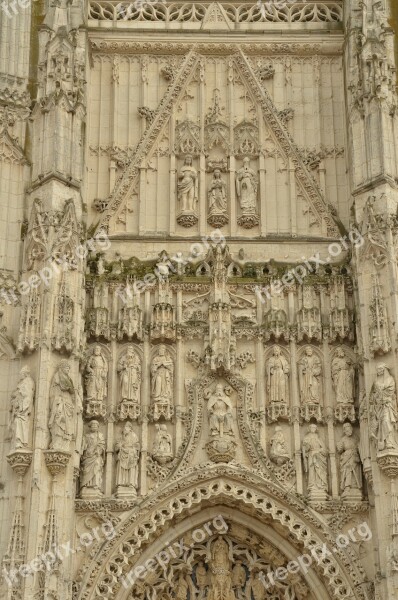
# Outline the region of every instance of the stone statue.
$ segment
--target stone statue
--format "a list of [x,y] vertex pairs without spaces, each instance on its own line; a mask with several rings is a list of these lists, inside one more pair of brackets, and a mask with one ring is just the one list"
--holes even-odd
[[204,589],[208,584],[208,574],[205,565],[203,561],[200,561],[196,569],[196,584],[199,589],[199,598],[203,598],[204,594]]
[[214,392],[210,395],[208,403],[210,434],[213,436],[218,436],[223,437],[224,434],[233,435],[232,426],[232,405],[231,401],[225,393],[222,384],[217,384]]
[[85,379],[87,399],[88,402],[92,401],[102,403],[106,397],[107,393],[108,371],[108,363],[101,350],[101,347],[98,345],[94,347],[94,352],[87,361],[86,370],[86,375]]
[[308,492],[311,499],[326,499],[328,486],[327,461],[327,454],[324,444],[320,438],[318,432],[317,424],[309,424],[308,432],[304,438],[302,445],[302,450],[304,466],[304,471],[308,476]]
[[128,346],[126,354],[120,358],[117,368],[120,377],[121,393],[122,401],[130,402],[139,403],[139,396],[141,381],[141,368],[140,361],[135,351],[133,346]]
[[232,570],[232,587],[235,588],[240,589],[244,587],[246,582],[246,572],[242,564],[242,560],[236,560],[234,566]]
[[273,437],[271,439],[270,454],[270,458],[273,462],[279,466],[285,463],[290,457],[285,438],[283,434],[281,426],[276,426]]
[[305,354],[298,364],[300,389],[301,400],[303,404],[318,404],[320,401],[320,379],[322,370],[321,367],[321,363],[319,359],[314,353],[312,348],[308,346],[305,350]]
[[361,499],[362,482],[361,463],[358,448],[358,443],[353,434],[353,429],[350,423],[343,424],[343,436],[337,446],[337,450],[340,455],[340,487],[343,497],[349,497],[356,496]]
[[103,435],[99,430],[99,424],[97,420],[93,420],[88,423],[89,432],[84,436],[83,445],[83,452],[81,466],[81,486],[82,496],[102,494],[103,468],[104,466],[105,448],[105,440]]
[[185,572],[181,572],[178,579],[176,583],[175,594],[175,599],[178,600],[187,600],[188,590],[189,592],[189,586]]
[[287,404],[289,400],[289,376],[290,368],[288,362],[282,354],[280,347],[275,347],[273,351],[273,355],[267,362],[266,367],[267,387],[267,391],[269,402],[285,403]]
[[177,186],[178,198],[181,204],[181,212],[195,212],[197,200],[198,200],[198,176],[197,171],[192,164],[192,155],[186,155],[184,162],[179,174],[179,178]]
[[159,346],[158,354],[153,358],[151,368],[151,389],[152,399],[154,406],[154,419],[156,420],[163,414],[165,418],[170,419],[172,415],[173,385],[174,377],[174,364],[169,352],[167,351],[165,346]]
[[168,462],[173,458],[172,445],[172,436],[168,433],[166,424],[157,424],[156,427],[157,432],[156,434],[152,452],[153,457],[160,463],[164,463]]
[[336,353],[331,366],[333,386],[335,391],[337,403],[350,404],[354,402],[354,368],[349,358],[347,358],[343,349],[339,348]]
[[235,595],[232,586],[232,580],[230,568],[229,547],[220,535],[213,543],[211,549],[211,557],[210,570],[211,574],[210,583],[210,587],[208,595],[208,600],[235,600]]
[[29,447],[29,443],[31,415],[32,414],[35,390],[35,383],[30,374],[30,370],[28,366],[24,366],[20,372],[20,378],[15,391],[11,394],[10,421],[10,425],[12,434],[11,451]]
[[208,203],[209,217],[213,217],[215,215],[226,215],[227,211],[227,188],[226,183],[221,177],[221,172],[219,169],[215,169],[213,173],[213,178],[209,187],[208,192]]
[[371,435],[377,442],[378,451],[391,450],[398,451],[398,446],[396,440],[396,430],[398,417],[395,379],[390,375],[389,368],[384,364],[379,364],[376,370],[376,379],[372,387],[370,395],[370,401],[373,411],[371,427],[372,431]]
[[52,379],[50,390],[50,410],[49,427],[51,435],[51,441],[50,448],[55,450],[68,451],[70,442],[73,438],[75,431],[75,390],[73,382],[69,375],[70,370],[70,366],[66,360],[62,360],[59,365]]
[[250,168],[250,159],[246,156],[243,161],[243,167],[238,170],[236,174],[236,190],[241,209],[243,214],[252,214],[256,212],[257,196],[258,181],[254,170]]
[[117,466],[116,471],[116,484],[118,488],[117,496],[121,496],[121,492],[133,493],[135,496],[138,483],[138,466],[140,450],[139,440],[130,422],[126,422],[123,429],[122,433],[115,446]]

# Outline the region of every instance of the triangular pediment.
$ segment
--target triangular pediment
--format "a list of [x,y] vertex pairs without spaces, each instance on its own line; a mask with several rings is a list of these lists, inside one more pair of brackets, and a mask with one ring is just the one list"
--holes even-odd
[[225,10],[221,4],[217,2],[213,2],[208,8],[202,23],[202,29],[207,30],[231,30],[231,24],[225,11]]
[[16,138],[11,137],[9,133],[4,129],[0,131],[0,154],[1,160],[11,163],[23,165],[28,163],[24,153],[18,142]]
[[[255,172],[261,177],[260,163],[272,159],[275,163],[274,171],[277,185],[268,183],[271,177],[266,168],[262,167],[267,176],[260,182],[258,202],[262,202],[263,214],[267,211],[261,195],[269,197],[273,194],[275,202],[279,202],[278,193],[286,188],[294,188],[292,203],[296,203],[300,219],[304,214],[307,225],[301,225],[300,235],[337,237],[342,230],[333,208],[327,204],[319,186],[288,130],[282,113],[287,111],[279,111],[243,52],[225,59],[227,84],[221,91],[217,86],[212,89],[210,68],[207,74],[203,57],[192,50],[185,58],[157,108],[150,108],[151,118],[131,158],[118,178],[99,226],[107,229],[112,228],[117,220],[124,225],[127,219],[121,213],[127,210],[133,212],[132,203],[138,201],[142,187],[138,183],[141,169],[147,169],[150,176],[157,171],[156,162],[160,155],[169,161],[174,156],[174,166],[169,162],[168,171],[178,172],[177,162],[183,160],[184,155],[191,154],[197,167],[205,168],[207,179],[217,166],[225,174],[233,165],[236,173],[246,156],[252,161]],[[196,100],[203,93],[198,90],[208,76],[206,100],[193,116],[190,112]],[[234,85],[235,103],[241,107],[232,114],[231,101],[227,96],[228,84]],[[206,202],[205,183],[202,175],[202,201]],[[177,202],[177,193],[175,188],[173,197],[169,202]],[[253,219],[248,226],[255,227],[259,220]],[[229,193],[233,199],[234,190],[229,185]],[[187,220],[186,227],[192,226],[192,222]]]

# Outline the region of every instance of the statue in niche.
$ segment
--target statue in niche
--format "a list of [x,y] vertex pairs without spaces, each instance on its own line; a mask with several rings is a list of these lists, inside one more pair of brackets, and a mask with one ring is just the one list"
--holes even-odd
[[173,458],[172,445],[172,436],[168,433],[166,424],[159,424],[155,426],[157,431],[155,438],[152,453],[153,458],[158,462],[162,464],[169,462]]
[[245,585],[246,583],[246,572],[242,564],[242,560],[236,560],[234,566],[232,570],[232,587],[237,590],[238,596],[242,595],[240,593]]
[[140,361],[135,351],[133,346],[128,346],[126,354],[120,358],[117,368],[120,377],[121,395],[122,402],[139,403],[139,394],[141,382],[141,368]]
[[211,550],[211,558],[210,569],[211,573],[210,582],[210,587],[208,596],[208,600],[235,600],[235,595],[232,586],[232,580],[230,568],[229,547],[222,537],[218,537],[213,543]]
[[232,416],[232,403],[228,396],[226,395],[222,384],[217,384],[214,392],[209,397],[208,404],[210,435],[222,437],[225,435],[233,435],[232,424],[233,417]]
[[353,429],[350,423],[343,424],[343,436],[337,446],[337,450],[340,455],[340,488],[342,493],[342,497],[362,499],[362,482],[361,461],[358,449],[358,443],[356,439],[353,435]]
[[81,465],[81,486],[82,496],[102,494],[103,469],[104,465],[105,449],[105,440],[103,435],[100,431],[98,421],[93,420],[88,423],[89,432],[84,436],[83,445],[83,452]]
[[178,579],[176,583],[175,596],[176,600],[186,600],[188,595],[189,587],[185,571],[182,571],[180,574]]
[[198,599],[202,599],[205,593],[205,589],[208,584],[208,574],[204,562],[200,561],[197,566],[195,574],[196,578],[196,584],[199,589],[199,594]]
[[[102,409],[104,399],[106,398],[108,381],[108,364],[106,359],[103,354],[99,345],[95,345],[93,354],[88,359],[86,367],[86,375],[85,379],[87,399],[89,405]],[[92,411],[88,410],[89,414]]]
[[273,437],[271,439],[270,454],[270,458],[273,462],[279,466],[283,464],[288,461],[290,457],[285,438],[283,434],[281,426],[276,426]]
[[215,169],[213,173],[213,178],[210,184],[208,191],[208,200],[209,218],[217,215],[226,215],[227,211],[227,187],[226,183],[222,178],[220,169]]
[[302,445],[302,451],[304,466],[304,471],[308,476],[308,491],[310,499],[326,499],[328,486],[327,463],[327,454],[324,444],[320,438],[318,432],[317,424],[309,424],[308,432],[304,438]]
[[250,159],[246,156],[243,161],[243,166],[236,172],[236,191],[242,212],[245,215],[256,213],[258,181],[254,170],[250,168]]
[[371,426],[371,435],[377,442],[377,447],[379,451],[391,450],[398,451],[398,446],[396,440],[396,430],[398,417],[395,380],[391,375],[386,364],[379,364],[376,370],[376,379],[373,384],[370,395],[370,403],[373,409],[373,416]]
[[275,347],[273,351],[273,355],[267,362],[266,366],[267,388],[267,392],[270,403],[288,403],[289,399],[289,376],[290,368],[288,362],[282,353],[280,347]]
[[35,389],[35,383],[30,374],[30,370],[28,366],[24,366],[20,372],[20,378],[15,391],[11,394],[10,421],[10,426],[12,434],[11,450],[26,449],[29,445],[30,425],[34,399]]
[[197,171],[193,166],[193,160],[191,155],[185,155],[184,165],[180,169],[179,178],[177,186],[178,198],[181,204],[181,212],[186,213],[195,213],[196,205],[198,198],[198,175]]
[[70,371],[70,366],[66,360],[62,360],[59,365],[52,379],[50,390],[50,409],[49,428],[51,435],[51,441],[50,448],[53,450],[68,451],[70,442],[73,438],[75,426],[75,408],[74,408],[76,393],[73,382],[69,375]]
[[343,349],[339,348],[336,353],[331,366],[333,386],[335,391],[337,403],[346,404],[350,404],[354,402],[354,368],[350,359],[346,357],[346,355]]
[[158,353],[153,359],[151,367],[151,390],[154,409],[153,414],[154,419],[158,420],[162,414],[166,419],[170,419],[172,415],[173,383],[174,377],[174,364],[169,352],[163,344],[159,348]]
[[308,346],[305,350],[305,354],[298,364],[300,389],[301,400],[303,404],[319,404],[320,400],[320,380],[322,369],[320,360],[314,353],[312,348]]
[[139,440],[130,422],[126,422],[123,429],[122,433],[115,446],[117,466],[116,471],[116,478],[117,492],[118,498],[126,493],[136,495],[138,480],[138,466],[140,450]]

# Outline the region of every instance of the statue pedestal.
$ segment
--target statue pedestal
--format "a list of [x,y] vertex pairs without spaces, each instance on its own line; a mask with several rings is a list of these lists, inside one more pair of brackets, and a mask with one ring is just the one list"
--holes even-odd
[[355,409],[353,404],[338,404],[334,412],[334,417],[337,422],[342,423],[346,421],[355,422],[356,418]]
[[237,443],[233,440],[226,437],[217,437],[208,442],[205,447],[210,460],[216,463],[223,462],[227,463],[231,461],[235,456],[236,449]]
[[328,495],[326,491],[324,490],[310,490],[308,493],[308,497],[309,501],[314,502],[323,502],[327,500],[328,499]]
[[30,465],[32,461],[33,452],[31,450],[23,449],[19,449],[13,451],[7,455],[7,460],[10,465],[14,471],[22,477],[23,477]]
[[137,498],[137,492],[134,486],[125,486],[119,485],[117,486],[116,497],[118,498],[129,499],[133,499]]
[[188,228],[193,226],[197,224],[198,220],[198,216],[195,213],[191,212],[181,212],[177,217],[177,223],[182,226]]
[[98,500],[102,498],[103,496],[103,492],[97,489],[84,487],[81,491],[80,495],[82,499]]
[[363,501],[362,500],[362,495],[361,490],[360,490],[356,488],[347,488],[342,492],[341,497],[341,499],[345,502],[355,503]]
[[398,450],[385,450],[377,454],[377,462],[379,467],[387,476],[391,478],[395,478],[398,474]]

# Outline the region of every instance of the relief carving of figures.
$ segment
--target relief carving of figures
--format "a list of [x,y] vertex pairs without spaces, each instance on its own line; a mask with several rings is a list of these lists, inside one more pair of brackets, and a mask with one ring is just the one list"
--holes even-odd
[[133,346],[128,346],[126,354],[120,358],[117,368],[120,377],[121,403],[118,409],[119,418],[124,419],[128,417],[134,419],[138,419],[140,412],[140,398],[141,376],[141,367],[140,360]]
[[228,223],[227,208],[227,184],[222,178],[220,169],[215,169],[213,173],[213,177],[208,190],[208,223],[214,227],[221,227]]
[[376,370],[376,379],[373,384],[370,395],[370,401],[372,417],[371,428],[371,436],[377,441],[377,447],[379,452],[390,450],[398,451],[398,447],[396,439],[396,430],[398,417],[396,393],[396,384],[394,379],[391,375],[386,364],[379,364]]
[[108,363],[101,350],[101,346],[96,345],[92,354],[87,361],[85,380],[87,400],[87,404],[86,411],[88,416],[92,416],[103,415],[104,409],[104,400],[106,400],[108,383]]
[[304,438],[302,445],[302,451],[304,467],[304,471],[307,475],[308,479],[307,487],[310,500],[327,500],[328,481],[327,454],[324,444],[320,438],[318,432],[317,424],[309,424],[308,432]]
[[350,423],[343,424],[343,436],[337,446],[337,450],[340,455],[340,486],[342,497],[351,500],[362,500],[362,482],[361,461],[358,449],[358,442],[353,435],[353,429]]
[[243,166],[236,172],[236,191],[242,213],[238,223],[244,227],[248,228],[252,227],[258,223],[257,208],[257,201],[258,179],[254,170],[250,168],[250,159],[246,156],[243,161]]
[[226,434],[229,435],[233,435],[232,426],[233,421],[232,412],[232,405],[231,401],[225,392],[222,384],[217,384],[214,392],[210,396],[208,402],[209,423],[210,429],[210,435],[222,437]]
[[229,547],[222,537],[218,537],[213,543],[211,550],[211,560],[210,569],[211,573],[210,580],[210,587],[208,596],[208,600],[235,600],[235,595],[232,586],[232,580],[230,568]]
[[140,451],[140,447],[138,438],[130,422],[126,422],[121,435],[115,445],[117,466],[116,473],[117,497],[136,496],[136,492],[138,483],[138,466]]
[[310,421],[311,418],[315,418],[318,422],[322,420],[322,410],[320,405],[321,379],[322,368],[320,359],[316,356],[311,346],[305,347],[305,353],[298,364],[299,383],[301,404],[302,406],[300,411],[302,418],[306,421]]
[[172,445],[172,436],[168,433],[166,424],[157,424],[156,427],[157,432],[155,438],[152,453],[153,458],[160,464],[164,464],[172,460],[173,456]]
[[11,396],[10,419],[10,426],[12,434],[11,449],[13,451],[28,447],[29,443],[31,416],[33,408],[35,389],[35,382],[31,376],[29,367],[25,366],[20,370],[20,379],[15,390]]
[[276,426],[275,429],[274,434],[271,439],[270,452],[270,458],[273,462],[279,466],[282,465],[290,459],[290,457],[285,438],[283,434],[281,426]]
[[333,386],[336,396],[336,403],[349,404],[354,403],[354,375],[355,373],[353,365],[351,361],[346,355],[343,349],[339,348],[337,350],[331,366]]
[[82,497],[86,497],[102,495],[102,490],[103,472],[105,453],[105,440],[103,434],[100,432],[98,420],[91,420],[88,425],[89,431],[84,437],[83,444],[83,452],[81,464],[81,477],[80,484]]
[[68,451],[70,442],[73,438],[75,431],[75,396],[76,394],[73,382],[69,375],[70,370],[70,366],[67,361],[61,361],[52,379],[50,390],[50,409],[49,428],[51,435],[50,449],[55,450]]
[[166,419],[171,419],[173,412],[173,392],[174,370],[174,364],[170,354],[164,345],[161,345],[156,356],[153,358],[151,368],[151,391],[153,406],[153,419],[158,420],[162,415]]
[[[196,209],[198,198],[198,175],[197,171],[193,165],[193,160],[191,155],[186,155],[183,166],[181,167],[178,178],[177,189],[177,193],[180,204],[180,213],[177,219],[177,222],[184,226],[192,226],[197,222]],[[186,216],[188,220],[184,219]]]

